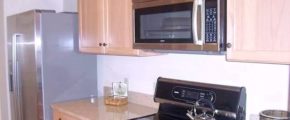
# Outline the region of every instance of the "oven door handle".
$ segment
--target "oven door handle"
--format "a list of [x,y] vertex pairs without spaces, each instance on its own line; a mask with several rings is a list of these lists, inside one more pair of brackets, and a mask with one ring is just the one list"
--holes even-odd
[[192,26],[193,34],[194,44],[199,45],[203,45],[204,43],[204,41],[202,37],[202,31],[203,21],[202,23],[203,17],[202,18],[203,11],[202,13],[203,3],[204,3],[203,0],[194,0],[193,4],[192,19]]

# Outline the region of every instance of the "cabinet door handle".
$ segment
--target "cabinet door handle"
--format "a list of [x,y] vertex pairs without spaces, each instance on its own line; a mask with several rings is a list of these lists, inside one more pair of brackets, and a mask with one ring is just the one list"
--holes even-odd
[[62,120],[60,117],[58,120]]
[[102,46],[104,44],[100,43],[99,42],[99,46]]
[[103,46],[107,46],[107,44],[105,43],[103,43]]

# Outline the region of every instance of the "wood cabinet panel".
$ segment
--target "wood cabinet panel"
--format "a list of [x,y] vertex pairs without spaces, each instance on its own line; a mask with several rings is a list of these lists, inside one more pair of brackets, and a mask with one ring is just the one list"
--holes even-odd
[[135,55],[133,54],[137,55],[138,54],[138,50],[134,50],[132,46],[133,46],[133,20],[132,16],[133,12],[132,7],[132,1],[130,0],[106,0],[107,2],[106,6],[107,14],[107,23],[108,21],[106,28],[107,28],[107,32],[106,32],[108,47],[107,45],[106,53],[117,53],[123,55]]
[[193,2],[193,0],[132,0],[134,4],[134,6],[132,7],[137,8],[144,8],[153,7],[165,5],[179,4],[184,3]]
[[132,0],[79,0],[79,31],[80,35],[79,40],[80,44],[79,49],[81,52],[97,54],[116,55],[136,56],[140,56],[157,55],[150,52],[145,52],[141,50],[133,49],[133,17]]
[[84,52],[99,53],[104,53],[104,48],[98,45],[101,43],[104,43],[105,39],[105,24],[104,24],[106,20],[105,17],[105,9],[104,4],[105,6],[105,1],[103,0],[80,0],[78,1],[79,21],[79,45],[80,51]]
[[289,6],[290,2],[289,0],[227,0],[228,4],[227,29],[227,36],[228,42],[232,44],[232,47],[227,50],[227,60],[234,61],[257,62],[269,63],[273,63],[290,64],[290,21],[290,15],[289,17],[290,10]]
[[57,110],[53,110],[53,120],[81,120],[81,119],[74,117],[70,115],[64,113]]

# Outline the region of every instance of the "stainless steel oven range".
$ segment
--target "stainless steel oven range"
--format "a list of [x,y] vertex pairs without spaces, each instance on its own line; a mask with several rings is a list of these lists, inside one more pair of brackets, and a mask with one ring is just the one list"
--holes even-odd
[[240,87],[228,86],[212,84],[193,82],[179,80],[159,77],[157,81],[156,89],[155,90],[154,101],[160,103],[159,109],[157,113],[155,114],[132,119],[130,120],[245,120],[246,112],[246,91],[244,87]]

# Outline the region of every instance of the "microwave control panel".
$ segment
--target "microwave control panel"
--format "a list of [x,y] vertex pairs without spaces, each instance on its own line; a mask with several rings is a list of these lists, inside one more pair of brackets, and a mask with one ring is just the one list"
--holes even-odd
[[217,1],[215,0],[207,0],[205,4],[205,16],[204,21],[205,19],[205,43],[217,43],[218,35],[218,27],[217,29],[218,20],[217,15],[218,17]]

